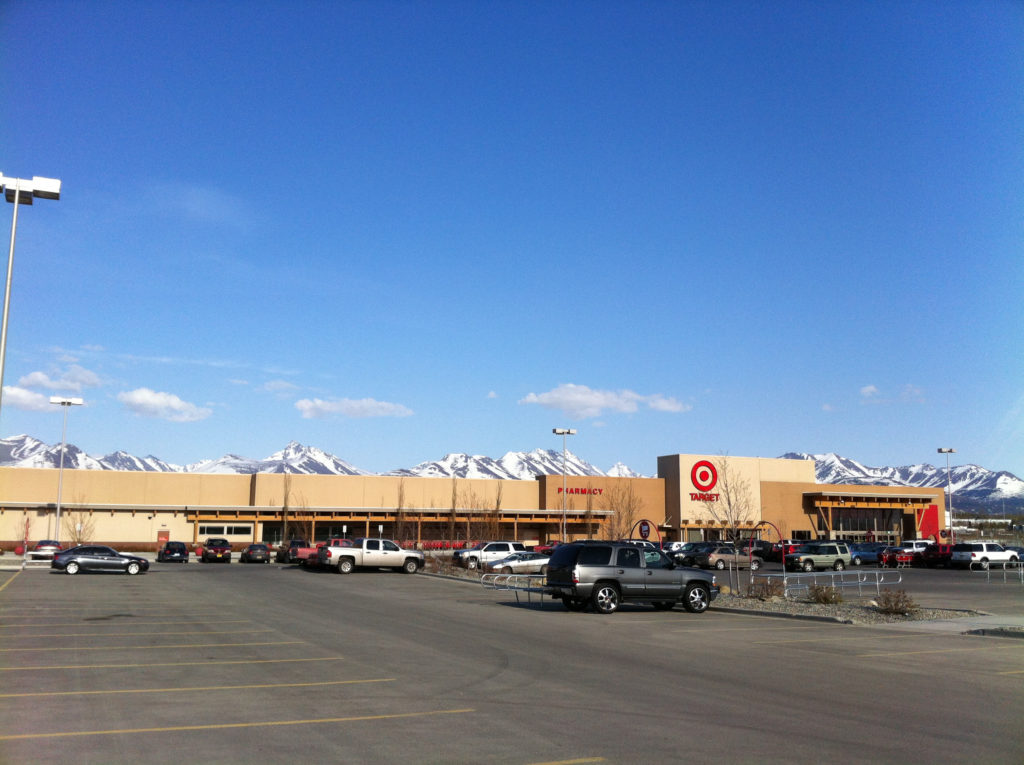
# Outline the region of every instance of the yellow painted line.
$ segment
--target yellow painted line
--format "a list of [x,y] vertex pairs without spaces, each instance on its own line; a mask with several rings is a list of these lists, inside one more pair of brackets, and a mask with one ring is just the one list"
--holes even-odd
[[81,731],[17,734],[0,736],[1,741],[108,735],[120,735],[136,733],[153,733],[262,727],[308,725],[403,719],[468,713],[476,711],[470,708],[461,709],[441,710],[422,712],[309,719],[196,725],[103,730],[93,731]]
[[1001,675],[1009,675],[1024,674],[1024,670],[1013,670],[1009,671],[996,672],[996,674]]
[[7,698],[60,696],[73,696],[123,694],[156,693],[186,692],[203,691],[305,687],[374,683],[393,682],[395,678],[377,678],[373,679],[328,681],[289,683],[259,684],[165,688],[145,689],[128,689],[81,691],[36,692],[0,694],[0,699]]
[[264,633],[275,632],[271,629],[233,629],[221,631],[189,631],[171,632],[167,631],[151,632],[85,633],[29,633],[3,636],[4,639],[9,640],[20,638],[61,637],[100,637],[170,635],[198,635],[202,636],[226,634],[232,634],[237,635],[241,634]]
[[185,662],[155,662],[124,664],[68,665],[34,666],[0,667],[0,671],[27,671],[60,670],[113,669],[147,668],[156,667],[187,666],[205,666],[218,665],[296,663],[300,662],[343,661],[345,657],[322,657],[316,658],[268,659],[258,660],[253,659],[233,660],[220,660]]
[[[134,626],[147,626],[172,624],[181,626],[190,625],[194,626],[198,625],[211,624],[219,625],[239,623],[251,623],[252,619],[224,620],[217,619],[210,621],[184,621],[180,620],[160,621],[145,621],[141,622],[131,621],[117,622],[115,626],[123,626],[127,624]],[[14,623],[0,624],[0,629],[32,627],[93,626],[88,623],[84,624],[80,621],[70,622],[48,623],[42,622]],[[96,623],[97,628],[109,625]],[[15,637],[13,634],[7,637]]]
[[218,643],[210,644],[172,644],[141,646],[104,646],[82,647],[54,647],[32,648],[2,648],[0,652],[32,652],[90,650],[120,650],[143,649],[188,648],[209,648],[232,647],[276,645],[302,644],[306,641],[277,641],[271,642]]
[[754,641],[754,645],[775,645],[805,643],[834,643],[856,641],[878,641],[885,640],[918,639],[928,637],[947,637],[951,635],[943,633],[916,632],[903,634],[885,635],[873,635],[867,634],[823,637],[768,641]]
[[975,647],[941,649],[899,652],[877,653],[858,654],[857,657],[876,657],[899,656],[918,655],[944,653],[975,652],[997,649],[998,648],[1009,648],[1022,649],[1024,646],[1010,645],[987,645]]
[[0,593],[22,572],[20,570],[16,572],[0,586]]

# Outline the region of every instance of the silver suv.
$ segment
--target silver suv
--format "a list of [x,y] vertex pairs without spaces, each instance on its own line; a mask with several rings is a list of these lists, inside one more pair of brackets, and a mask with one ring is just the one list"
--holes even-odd
[[817,569],[831,568],[835,570],[843,570],[851,565],[852,557],[846,542],[828,541],[822,541],[813,543],[808,543],[795,552],[785,556],[785,568],[802,570],[806,572],[811,572]]
[[643,548],[624,542],[583,541],[561,545],[554,550],[548,563],[545,591],[553,598],[560,598],[567,609],[580,612],[590,606],[600,614],[614,613],[622,602],[648,603],[658,610],[669,610],[679,601],[692,613],[703,613],[720,592],[713,574],[677,565],[660,550]]

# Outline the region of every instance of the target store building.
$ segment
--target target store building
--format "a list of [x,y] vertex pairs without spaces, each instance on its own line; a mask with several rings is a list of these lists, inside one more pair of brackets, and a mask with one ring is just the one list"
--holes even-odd
[[340,536],[385,536],[410,544],[455,544],[477,539],[506,538],[538,543],[561,538],[575,539],[635,535],[644,520],[652,538],[687,541],[725,538],[734,530],[769,540],[829,538],[886,542],[944,536],[945,503],[943,490],[880,486],[819,484],[815,480],[813,461],[802,460],[678,454],[659,457],[657,478],[626,478],[547,475],[528,480],[260,474],[244,475],[155,473],[132,471],[64,470],[61,499],[62,519],[57,533],[58,470],[0,467],[0,545],[9,550],[25,540],[59,538],[65,542],[94,542],[140,550],[154,549],[165,539],[197,543],[209,536],[224,536],[239,545],[257,540],[274,544],[294,535],[320,540]]

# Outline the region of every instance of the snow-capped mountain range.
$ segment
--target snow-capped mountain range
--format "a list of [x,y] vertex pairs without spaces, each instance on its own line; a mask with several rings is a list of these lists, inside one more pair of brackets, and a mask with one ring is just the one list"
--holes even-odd
[[[260,460],[228,455],[183,466],[171,464],[151,455],[141,458],[119,451],[100,457],[88,455],[72,444],[66,446],[64,465],[67,469],[122,470],[161,472],[250,474],[258,472],[339,475],[373,475],[315,447],[305,446],[293,441],[282,450]],[[563,452],[549,449],[537,449],[530,452],[509,452],[499,459],[484,456],[452,453],[439,460],[424,462],[413,467],[393,470],[383,475],[422,477],[444,477],[530,480],[539,475],[560,475],[563,471]],[[868,467],[854,460],[834,454],[813,454],[790,452],[782,458],[813,460],[818,483],[943,488],[947,485],[946,467],[921,464],[899,467]],[[954,507],[963,510],[976,510],[1000,515],[1024,512],[1024,481],[1007,471],[995,472],[976,465],[951,467],[949,477],[954,497]],[[60,463],[60,445],[50,446],[25,434],[0,440],[0,467],[57,468]],[[565,473],[579,476],[643,477],[620,462],[605,472],[570,452],[565,453]]]
[[[66,444],[64,467],[70,469],[109,470],[136,470],[156,472],[252,474],[257,473],[284,473],[338,475],[373,475],[315,447],[305,446],[293,441],[282,450],[262,460],[247,458],[231,454],[182,466],[169,463],[151,455],[141,458],[120,451],[101,457],[88,455],[72,444]],[[396,469],[382,475],[506,479],[532,479],[535,475],[562,474],[562,451],[537,449],[531,452],[510,452],[497,460],[485,456],[460,454],[449,454],[440,460],[421,463],[411,468]],[[60,445],[48,445],[25,434],[0,440],[0,467],[57,468],[60,464]],[[567,475],[626,477],[642,477],[620,462],[607,471],[603,471],[567,451],[565,455],[565,471]]]

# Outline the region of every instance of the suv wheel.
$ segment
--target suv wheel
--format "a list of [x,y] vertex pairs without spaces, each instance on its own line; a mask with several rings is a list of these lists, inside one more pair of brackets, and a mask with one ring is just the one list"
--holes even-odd
[[851,561],[854,566],[858,566],[862,565],[862,559],[858,556],[854,556]]
[[726,566],[725,561],[723,560],[718,560],[715,564],[715,568],[719,570],[724,570]]
[[599,613],[606,614],[610,614],[617,610],[619,606],[621,597],[619,591],[615,585],[607,583],[601,583],[595,587],[591,598],[594,609]]
[[404,573],[409,574],[415,574],[418,569],[417,561],[413,559],[410,559],[405,561],[403,568]]
[[762,566],[759,560],[755,558],[750,563],[750,571],[755,571],[757,570]]
[[710,596],[708,588],[703,584],[695,582],[688,584],[684,592],[683,603],[687,611],[694,613],[701,613],[707,610],[710,604]]
[[476,569],[478,565],[478,562],[476,558],[469,558],[466,563],[467,569],[472,570]]
[[845,569],[845,563],[841,560],[836,560],[833,566],[834,570],[840,571]]
[[802,564],[802,569],[806,572],[814,572],[814,566],[813,562],[808,560]]

